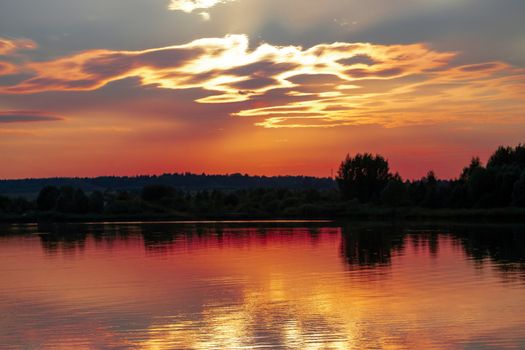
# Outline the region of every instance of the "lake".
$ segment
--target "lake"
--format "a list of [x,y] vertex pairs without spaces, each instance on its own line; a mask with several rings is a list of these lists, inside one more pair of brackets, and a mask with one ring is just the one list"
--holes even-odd
[[7,225],[0,226],[0,349],[384,349],[525,349],[525,227],[508,225],[444,225],[408,224],[404,225],[314,222],[233,222],[229,223],[148,223]]

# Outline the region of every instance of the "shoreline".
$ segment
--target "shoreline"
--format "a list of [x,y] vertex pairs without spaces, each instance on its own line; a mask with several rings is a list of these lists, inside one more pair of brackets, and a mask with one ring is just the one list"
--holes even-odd
[[319,215],[277,215],[269,213],[214,213],[210,214],[174,213],[106,214],[70,214],[55,212],[33,212],[16,215],[0,215],[0,223],[10,224],[25,223],[55,222],[60,223],[71,222],[76,223],[80,222],[101,223],[106,222],[110,223],[127,222],[172,222],[201,223],[254,221],[263,222],[326,222],[346,220],[365,221],[421,221],[430,220],[434,221],[485,222],[525,222],[525,208],[468,209],[431,209],[415,207],[388,208],[382,207],[360,207],[347,212]]

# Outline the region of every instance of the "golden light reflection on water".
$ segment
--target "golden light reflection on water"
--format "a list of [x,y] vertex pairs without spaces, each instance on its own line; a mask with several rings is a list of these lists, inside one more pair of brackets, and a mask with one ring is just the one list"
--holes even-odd
[[[8,347],[47,348],[228,349],[264,348],[303,349],[409,349],[499,348],[519,349],[525,345],[525,315],[515,310],[525,310],[524,240],[513,241],[514,233],[488,233],[466,243],[465,236],[420,230],[411,231],[388,228],[377,231],[344,227],[249,227],[174,228],[168,224],[153,226],[136,224],[131,227],[121,224],[118,235],[110,234],[116,228],[109,226],[81,228],[87,232],[72,240],[63,237],[16,236],[0,238],[0,311],[5,315],[0,320],[0,339]],[[482,246],[486,250],[492,236],[498,238],[491,245],[501,260],[475,256]]]

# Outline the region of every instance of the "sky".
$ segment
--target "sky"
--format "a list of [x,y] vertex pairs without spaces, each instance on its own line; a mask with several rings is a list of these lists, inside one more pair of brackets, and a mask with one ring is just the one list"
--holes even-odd
[[497,146],[525,142],[525,6],[522,0],[89,0],[0,0],[0,178],[157,174],[172,172],[274,174],[330,176],[346,155],[367,152],[382,154],[404,178],[419,178],[432,168],[440,178],[455,178],[474,155],[485,160]]

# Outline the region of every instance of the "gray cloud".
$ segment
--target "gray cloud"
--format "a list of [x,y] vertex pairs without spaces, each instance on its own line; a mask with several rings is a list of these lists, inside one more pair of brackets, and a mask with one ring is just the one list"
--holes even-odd
[[61,121],[64,119],[56,116],[46,115],[41,113],[37,111],[6,111],[4,112],[0,112],[0,124],[15,123],[21,123],[44,122],[48,122]]
[[0,35],[30,38],[41,44],[37,54],[46,57],[68,54],[76,51],[100,47],[122,50],[136,50],[151,47],[161,47],[176,42],[186,42],[202,37],[218,37],[233,33],[246,33],[250,36],[274,44],[291,44],[312,46],[321,42],[346,41],[359,41],[389,44],[395,43],[426,42],[437,45],[440,50],[459,50],[467,52],[483,61],[505,59],[514,64],[525,65],[522,43],[525,37],[525,27],[521,17],[525,10],[525,2],[521,0],[461,0],[453,1],[431,0],[422,1],[404,0],[393,1],[389,0],[326,0],[321,2],[317,0],[253,0],[232,2],[224,6],[216,6],[209,9],[213,20],[204,22],[197,16],[192,16],[180,11],[167,10],[168,0],[92,0],[87,2],[64,0],[18,0],[14,1],[3,1],[0,16]]

